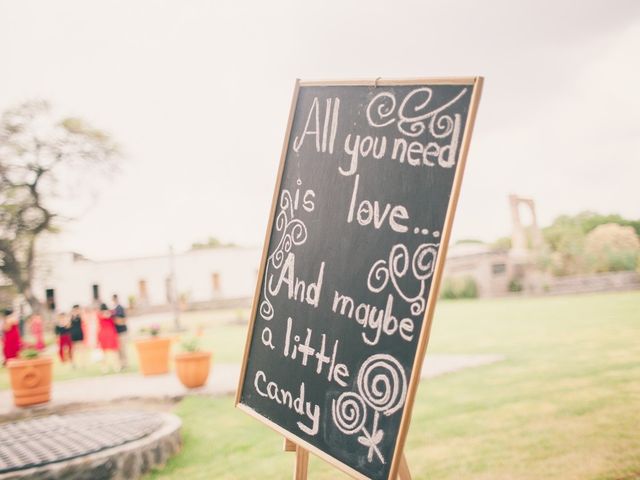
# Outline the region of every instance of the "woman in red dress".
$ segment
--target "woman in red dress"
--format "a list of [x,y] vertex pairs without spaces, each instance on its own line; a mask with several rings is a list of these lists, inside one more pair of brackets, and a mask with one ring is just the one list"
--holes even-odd
[[17,317],[10,308],[4,311],[4,319],[2,327],[3,333],[3,355],[4,353],[3,365],[6,365],[7,360],[18,357],[20,349],[20,343],[19,322]]
[[118,351],[119,347],[118,336],[115,326],[115,321],[109,308],[103,303],[97,315],[98,321],[98,343],[103,353],[103,371],[119,371],[119,366]]
[[67,361],[73,362],[73,345],[71,337],[70,317],[63,313],[58,313],[58,323],[55,327],[55,332],[58,337],[59,355],[61,362],[64,363]]

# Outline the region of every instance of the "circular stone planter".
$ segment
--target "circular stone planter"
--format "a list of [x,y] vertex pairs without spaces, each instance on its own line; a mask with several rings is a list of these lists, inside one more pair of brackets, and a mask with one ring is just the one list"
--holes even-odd
[[206,382],[210,371],[211,359],[211,352],[185,352],[175,356],[176,370],[178,377],[184,386],[188,388],[195,388],[203,386]]
[[112,410],[86,412],[66,415],[54,415],[0,425],[0,437],[3,441],[0,445],[0,480],[86,479],[121,480],[134,480],[154,468],[160,467],[181,448],[180,432],[181,420],[173,414],[138,411],[124,411]]
[[135,345],[138,353],[140,372],[144,375],[155,375],[168,373],[169,369],[169,354],[171,339],[163,337],[155,337],[146,339],[136,340]]
[[19,407],[24,407],[49,402],[51,397],[51,389],[53,360],[50,356],[32,359],[11,359],[7,363],[14,400],[14,404]]

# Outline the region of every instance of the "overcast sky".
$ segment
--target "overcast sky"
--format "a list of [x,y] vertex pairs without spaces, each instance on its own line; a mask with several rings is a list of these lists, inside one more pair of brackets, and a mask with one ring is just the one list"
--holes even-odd
[[640,1],[624,1],[371,1],[260,2],[175,0],[63,1],[0,0],[0,110],[30,98],[49,99],[61,115],[78,115],[112,134],[126,153],[121,173],[102,191],[92,208],[57,239],[55,249],[78,251],[96,259],[162,253],[173,243],[179,251],[210,235],[249,246],[263,241],[294,79],[320,79],[470,75],[485,75],[485,85],[453,232],[454,238],[493,239],[510,231],[507,195],[512,192],[535,198],[541,224],[548,224],[556,215],[588,209],[640,218]]

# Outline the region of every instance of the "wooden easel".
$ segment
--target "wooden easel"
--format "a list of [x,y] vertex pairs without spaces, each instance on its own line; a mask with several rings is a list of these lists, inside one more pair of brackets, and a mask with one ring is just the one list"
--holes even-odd
[[[293,476],[293,480],[307,480],[309,456],[309,452],[286,438],[284,439],[283,450],[286,452],[295,452],[295,460]],[[398,472],[398,480],[411,480],[411,476],[406,459],[406,457],[403,453]]]
[[[283,252],[279,248],[279,243],[271,245],[272,234],[279,229],[278,224],[280,217],[278,212],[286,209],[281,206],[279,199],[282,192],[297,188],[302,183],[292,184],[293,176],[285,176],[285,168],[290,150],[292,132],[298,99],[301,98],[301,88],[338,87],[358,87],[366,89],[376,88],[380,86],[391,87],[421,87],[413,90],[411,94],[420,90],[423,94],[427,91],[431,92],[431,86],[439,85],[446,86],[461,86],[460,92],[456,98],[441,108],[451,106],[471,88],[471,95],[466,115],[463,110],[456,111],[455,115],[466,118],[463,129],[463,134],[457,159],[457,164],[446,209],[442,211],[443,204],[439,206],[439,211],[445,215],[443,227],[440,232],[431,232],[439,241],[435,263],[431,272],[432,277],[425,304],[421,307],[424,313],[413,360],[404,358],[404,364],[399,366],[409,377],[408,386],[404,377],[402,384],[403,405],[398,402],[398,406],[402,406],[400,423],[396,431],[397,435],[392,439],[395,446],[392,466],[398,480],[411,480],[411,476],[405,455],[396,455],[402,453],[411,419],[411,415],[416,394],[420,379],[420,372],[429,339],[434,310],[436,304],[454,216],[457,204],[473,127],[482,88],[483,77],[455,77],[451,78],[382,80],[378,78],[372,81],[366,80],[312,81],[302,82],[297,79],[289,112],[289,117],[284,141],[272,200],[269,220],[265,238],[260,267],[253,302],[241,370],[235,402],[235,406],[263,423],[282,435],[287,435],[299,442],[285,440],[284,447],[285,451],[295,452],[294,480],[307,480],[308,472],[309,451],[313,451],[319,457],[355,478],[362,479],[366,477],[351,466],[335,458],[319,447],[312,445],[300,438],[286,428],[287,423],[282,415],[270,415],[271,403],[262,404],[260,397],[269,397],[262,394],[245,396],[246,375],[250,364],[253,360],[252,351],[255,336],[260,339],[255,342],[258,347],[260,341],[271,350],[275,348],[271,341],[273,333],[271,329],[265,327],[260,338],[260,324],[256,323],[258,318],[258,310],[262,304],[263,292],[262,287],[267,280],[267,268],[274,252]],[[329,120],[329,105],[328,103],[323,129],[327,131],[331,122],[332,129],[337,126],[333,119]],[[344,102],[351,100],[361,102],[359,94],[345,94]],[[352,360],[354,368],[363,366],[363,359],[356,355]],[[385,124],[375,125],[376,127],[387,125],[396,118],[386,119],[392,112],[384,112]],[[282,318],[286,317],[289,307],[283,306],[279,314]],[[288,367],[273,364],[271,370],[284,369]],[[376,252],[376,258],[383,258],[386,253],[386,248],[383,252]],[[335,101],[331,116],[337,118],[336,102]],[[395,363],[401,363],[392,356],[388,356],[395,362],[389,364],[396,368]],[[320,128],[318,124],[316,141],[320,142]],[[269,310],[273,314],[273,305],[266,299]],[[330,223],[320,223],[320,229],[324,230]],[[323,182],[329,181],[333,177],[323,176]],[[424,294],[420,293],[421,300],[425,301]],[[353,394],[356,388],[352,384],[351,389]],[[316,102],[323,95],[317,94]],[[310,96],[316,90],[308,90]],[[404,118],[397,123],[408,121]],[[253,390],[257,390],[255,380]],[[324,145],[321,152],[326,153]],[[435,115],[435,110],[428,115]],[[305,134],[312,134],[305,129]],[[397,388],[398,382],[393,381]],[[424,123],[421,128],[427,128]],[[300,171],[300,161],[297,167]],[[391,409],[385,413],[391,414]],[[328,189],[329,194],[334,190]],[[291,213],[289,220],[294,217]],[[349,393],[348,389],[342,393]],[[398,407],[394,406],[394,413]],[[368,439],[370,444],[374,440]],[[417,116],[414,121],[419,121]],[[265,331],[269,334],[266,338]],[[318,153],[320,148],[316,147]],[[414,232],[418,231],[417,226]],[[395,110],[395,106],[390,109]],[[276,403],[280,403],[276,398]]]

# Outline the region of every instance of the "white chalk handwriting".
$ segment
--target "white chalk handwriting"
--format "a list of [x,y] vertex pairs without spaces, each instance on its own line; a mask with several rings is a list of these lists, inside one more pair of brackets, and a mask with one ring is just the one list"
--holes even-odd
[[307,425],[301,421],[296,422],[299,429],[309,435],[314,436],[318,433],[320,422],[320,406],[305,400],[305,385],[303,381],[300,386],[298,395],[294,398],[294,393],[278,386],[276,382],[272,381],[268,381],[264,371],[258,370],[255,375],[254,380],[254,388],[259,395],[287,408],[294,411],[299,415],[311,421],[311,426]]
[[[304,222],[295,216],[296,211],[301,208],[308,212],[313,212],[315,205],[315,193],[311,190],[307,190],[300,199],[300,189],[298,188],[294,196],[285,188],[280,195],[279,208],[275,220],[275,231],[282,233],[275,248],[267,259],[264,276],[262,300],[259,309],[260,316],[266,320],[272,320],[274,311],[270,298],[271,293],[268,288],[269,282],[275,271],[280,270],[293,247],[304,244],[307,239],[307,228]],[[302,182],[299,178],[297,184],[299,188]]]
[[307,136],[314,137],[316,152],[327,152],[333,154],[334,147],[338,124],[340,101],[339,97],[333,98],[327,98],[324,114],[324,119],[321,121],[320,103],[318,97],[315,97],[309,110],[304,128],[302,134],[294,138],[293,149],[296,153],[299,152]]

